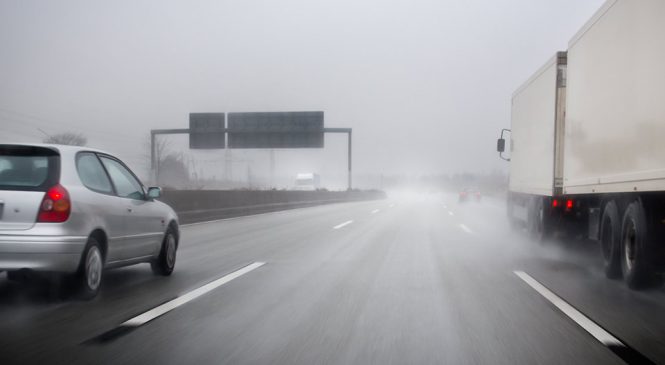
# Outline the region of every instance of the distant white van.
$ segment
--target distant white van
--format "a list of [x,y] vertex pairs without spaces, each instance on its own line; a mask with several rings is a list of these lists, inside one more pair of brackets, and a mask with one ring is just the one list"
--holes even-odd
[[294,190],[307,191],[314,191],[320,188],[320,176],[315,173],[298,173],[296,177],[295,186]]

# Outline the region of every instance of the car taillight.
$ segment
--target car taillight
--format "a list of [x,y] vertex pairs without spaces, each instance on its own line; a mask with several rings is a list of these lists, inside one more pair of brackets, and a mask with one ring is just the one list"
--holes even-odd
[[557,199],[553,199],[552,202],[552,207],[555,208],[559,206],[559,201]]
[[69,217],[71,210],[71,202],[67,190],[62,186],[58,184],[47,191],[41,203],[37,220],[37,222],[57,223],[66,221]]
[[566,201],[566,208],[567,210],[571,210],[573,207],[573,200],[570,199]]

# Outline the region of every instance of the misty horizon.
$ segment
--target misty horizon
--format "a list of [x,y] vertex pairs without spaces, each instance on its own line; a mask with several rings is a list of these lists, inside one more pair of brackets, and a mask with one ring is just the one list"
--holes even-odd
[[[3,85],[0,89],[0,119],[3,142],[39,142],[47,135],[75,131],[88,138],[88,145],[118,154],[145,177],[148,169],[146,154],[150,128],[187,128],[189,112],[229,112],[323,110],[326,127],[351,127],[354,134],[354,174],[369,175],[485,173],[507,170],[507,164],[497,158],[493,145],[500,129],[510,125],[510,94],[557,50],[565,50],[568,41],[603,1],[556,1],[538,5],[516,0],[511,1],[383,2],[201,2],[195,6],[173,2],[117,2],[104,4],[75,1],[44,3],[28,1],[0,3],[0,42],[5,53],[0,60]],[[324,149],[277,151],[276,166],[288,176],[309,170],[342,177],[346,171],[346,138],[335,135],[326,137]],[[186,136],[169,137],[173,153],[197,162],[208,178],[220,175],[213,170],[224,158],[225,151],[189,151]],[[265,151],[233,151],[236,177],[249,170],[265,178],[268,158]]]

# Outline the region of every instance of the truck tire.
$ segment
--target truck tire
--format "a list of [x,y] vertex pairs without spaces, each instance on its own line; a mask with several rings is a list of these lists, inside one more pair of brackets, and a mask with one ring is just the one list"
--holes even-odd
[[513,216],[513,203],[511,198],[510,197],[507,199],[506,206],[506,211],[508,224],[511,231],[517,231],[520,227],[518,220]]
[[604,271],[607,278],[614,279],[621,278],[622,274],[621,261],[621,224],[619,212],[616,202],[612,200],[605,205],[601,219],[600,230],[600,247],[604,265]]
[[550,222],[547,214],[545,210],[544,199],[539,197],[532,200],[528,212],[528,231],[531,238],[538,242],[545,241],[550,235],[551,231]]
[[25,284],[29,282],[32,276],[32,273],[27,270],[23,269],[19,270],[11,270],[6,272],[7,279],[10,281],[21,284]]
[[628,287],[632,289],[642,289],[650,287],[657,283],[657,277],[649,261],[649,246],[650,242],[648,232],[648,227],[645,210],[640,200],[634,200],[627,208],[624,214],[622,225],[621,242],[621,266],[624,279]]

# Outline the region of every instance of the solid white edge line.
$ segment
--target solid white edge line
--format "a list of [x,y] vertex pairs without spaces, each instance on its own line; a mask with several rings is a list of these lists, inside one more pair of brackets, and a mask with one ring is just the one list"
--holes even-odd
[[465,225],[460,223],[459,226],[459,227],[467,233],[473,234],[471,233],[473,233],[470,228],[469,228]]
[[191,301],[215,289],[220,286],[225,284],[265,264],[264,262],[255,262],[251,264],[200,287],[170,301],[156,307],[146,312],[128,320],[121,324],[120,326],[131,327],[138,327],[166,313]]
[[595,338],[603,344],[607,346],[625,346],[621,341],[605,330],[583,314],[555,294],[525,272],[521,271],[514,271],[515,274],[555,306],[562,312]]
[[339,229],[343,227],[352,223],[353,223],[353,220],[349,220],[349,221],[344,222],[333,227],[333,229]]
[[376,209],[372,211],[371,214],[375,214],[379,212],[381,210],[378,209]]

